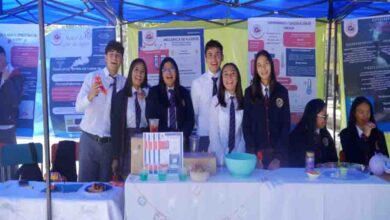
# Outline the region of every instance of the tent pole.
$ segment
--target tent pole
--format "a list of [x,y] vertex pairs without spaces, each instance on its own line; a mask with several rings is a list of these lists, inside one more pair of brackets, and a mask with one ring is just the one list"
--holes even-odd
[[337,73],[337,66],[338,58],[337,54],[338,50],[338,23],[336,19],[334,30],[335,28],[334,35],[334,59],[333,66],[334,64],[333,77],[333,119],[333,136],[335,140],[336,138],[336,106],[337,102],[336,98],[337,86],[338,85],[336,81]]
[[43,0],[38,0],[39,11],[39,30],[40,50],[41,72],[42,94],[42,100],[43,110],[44,118],[43,116],[44,134],[44,139],[45,159],[45,163],[46,171],[48,174],[48,178],[46,178],[46,192],[47,210],[47,214],[46,219],[51,220],[52,218],[51,200],[50,181],[50,159],[49,144],[48,115],[47,84],[46,61],[45,35],[44,16],[44,5]]
[[328,7],[328,35],[327,54],[327,69],[325,83],[325,102],[327,107],[328,101],[328,91],[329,81],[330,63],[331,45],[332,34],[333,16],[333,1],[331,0],[329,0]]
[[[123,0],[120,0],[119,5],[120,3],[119,8],[119,24],[120,40],[120,41],[123,46],[123,28],[122,30],[123,26]],[[124,62],[127,62],[125,61],[124,61],[121,66],[122,77],[125,73],[124,72]]]

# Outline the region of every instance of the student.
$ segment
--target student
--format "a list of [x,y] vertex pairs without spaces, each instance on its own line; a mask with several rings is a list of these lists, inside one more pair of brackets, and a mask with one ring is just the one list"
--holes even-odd
[[22,97],[23,85],[23,77],[18,68],[12,68],[11,64],[7,63],[6,54],[4,48],[0,46],[0,143],[7,144],[16,144],[16,124],[18,116],[19,110],[19,105]]
[[381,153],[386,156],[389,156],[383,132],[378,128],[377,128],[372,106],[368,99],[363,96],[361,96],[354,99],[350,110],[347,128],[343,129],[340,134],[341,143],[345,157],[345,162],[349,162],[368,165],[370,158],[376,153]]
[[156,118],[159,119],[159,131],[180,131],[184,133],[184,151],[189,151],[188,139],[194,126],[194,112],[190,94],[187,89],[180,85],[180,76],[178,67],[174,59],[170,57],[166,57],[161,63],[159,71],[159,84],[151,88],[148,96],[146,100],[146,119]]
[[224,164],[224,159],[225,155],[231,152],[245,152],[245,144],[242,131],[243,103],[244,104],[240,73],[237,67],[234,63],[226,63],[221,70],[221,77],[218,92],[216,96],[213,96],[210,107],[209,135],[210,139],[210,146],[208,151],[216,153],[218,165],[221,166]]
[[115,157],[119,158],[119,169],[118,171],[122,176],[124,180],[130,172],[130,159],[131,153],[130,148],[131,137],[142,132],[147,131],[147,126],[148,124],[145,115],[146,97],[148,93],[147,76],[147,67],[143,59],[139,58],[133,60],[131,64],[125,86],[122,90],[118,92],[113,101],[113,106],[114,118],[111,133],[113,140],[114,153]]
[[[17,144],[16,133],[16,124],[18,119],[19,113],[19,105],[21,101],[23,93],[23,88],[24,78],[19,69],[18,68],[14,68],[11,64],[7,62],[5,49],[0,45],[0,145],[5,144]],[[17,170],[17,166],[12,166],[11,169],[10,176],[13,177]],[[0,178],[2,173],[0,172]]]
[[257,53],[255,57],[254,70],[252,84],[245,90],[243,125],[243,130],[246,146],[246,151],[257,155],[259,160],[259,166],[263,166],[269,169],[276,169],[283,165],[287,165],[287,152],[290,123],[290,112],[288,90],[276,80],[274,65],[270,54],[267,51],[263,50]]
[[221,43],[212,39],[206,43],[205,50],[206,62],[208,67],[208,71],[196,79],[192,82],[191,91],[191,96],[194,108],[195,118],[197,129],[197,134],[200,138],[200,142],[199,146],[201,147],[200,151],[207,151],[209,144],[209,115],[210,103],[213,96],[217,94],[218,87],[220,74],[220,67],[224,57],[223,52],[223,47]]
[[83,182],[98,181],[110,181],[112,168],[117,168],[118,158],[114,158],[114,151],[111,140],[111,123],[112,119],[111,108],[111,103],[112,97],[125,85],[125,78],[117,73],[123,61],[123,57],[124,49],[120,42],[110,41],[105,48],[105,58],[106,68],[87,74],[76,100],[76,112],[84,112],[84,116],[80,124],[82,132],[80,137],[79,154],[79,181]]
[[318,164],[329,162],[337,162],[338,160],[334,141],[326,127],[326,121],[327,117],[326,110],[326,106],[324,101],[320,99],[313,99],[307,103],[302,118],[294,129],[290,134],[289,159],[289,165],[293,167],[305,167],[305,156],[307,151],[313,151],[315,154],[315,163]]

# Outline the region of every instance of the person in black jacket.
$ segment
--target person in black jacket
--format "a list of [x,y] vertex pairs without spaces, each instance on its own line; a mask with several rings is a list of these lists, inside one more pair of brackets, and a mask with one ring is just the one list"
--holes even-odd
[[0,46],[0,143],[7,144],[16,144],[16,123],[18,118],[19,108],[18,108],[21,101],[23,88],[23,76],[18,68],[14,68],[9,64],[7,62],[6,58],[6,54],[4,48]]
[[159,71],[159,84],[151,88],[148,96],[146,100],[146,118],[149,119],[155,118],[159,119],[159,131],[180,131],[184,133],[184,151],[189,151],[188,139],[193,129],[195,121],[194,116],[194,112],[190,94],[187,89],[180,85],[179,70],[177,65],[174,59],[170,57],[166,57],[161,63]]
[[276,80],[274,65],[270,54],[267,51],[263,50],[257,53],[255,57],[253,79],[251,85],[245,90],[243,125],[243,132],[246,145],[246,151],[250,153],[257,154],[260,167],[264,166],[269,169],[275,169],[287,165],[287,152],[290,124],[290,112],[288,90]]
[[133,60],[130,66],[127,79],[124,88],[117,93],[113,100],[112,109],[114,117],[111,123],[111,134],[114,151],[114,158],[119,159],[119,163],[115,163],[120,167],[113,167],[124,179],[130,172],[131,147],[130,145],[132,136],[147,131],[147,121],[145,115],[146,97],[148,93],[147,74],[147,66],[143,59],[138,58]]
[[320,99],[313,99],[307,103],[302,118],[294,129],[290,134],[289,157],[289,165],[293,167],[305,167],[305,155],[307,151],[313,151],[315,154],[315,163],[317,164],[329,162],[337,162],[338,160],[334,141],[326,127],[326,121],[327,117],[326,110],[326,106],[324,101]]
[[350,110],[347,128],[343,129],[340,134],[341,143],[345,157],[345,161],[348,162],[357,163],[361,164],[368,165],[370,158],[376,153],[381,153],[384,155],[388,156],[388,152],[384,135],[382,131],[377,128],[372,106],[370,102],[367,98],[361,96],[354,99]]

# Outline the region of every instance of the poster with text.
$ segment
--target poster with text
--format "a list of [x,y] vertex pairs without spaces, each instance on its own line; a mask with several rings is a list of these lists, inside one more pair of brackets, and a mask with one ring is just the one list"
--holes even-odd
[[385,131],[390,132],[390,16],[376,17],[344,20],[342,28],[343,67],[347,112],[349,114],[350,107],[354,98],[358,96],[365,96],[370,100],[373,106],[374,114],[378,127]]
[[49,105],[50,113],[50,117],[55,136],[62,137],[79,137],[80,133],[79,125],[83,115],[75,111],[75,104],[79,90],[87,73],[100,69],[105,67],[105,47],[110,40],[115,40],[115,29],[111,27],[105,28],[80,27],[74,28],[55,29],[47,38],[48,52],[48,57],[50,57],[50,76],[49,93],[50,101]]
[[177,173],[179,169],[183,166],[183,132],[143,132],[143,156],[144,154],[143,163],[143,167],[151,173],[158,173],[159,170],[167,170],[168,173]]
[[[37,88],[37,75],[38,69],[39,47],[39,30],[38,25],[33,25],[19,24],[15,25],[5,24],[0,24],[0,45],[5,51],[7,67],[8,69],[12,69],[18,71],[22,74],[24,80],[23,85],[22,98],[19,107],[18,119],[16,124],[17,132],[17,136],[24,136],[31,137],[34,132],[34,126],[35,100]],[[37,110],[43,112],[40,108]],[[4,108],[4,106],[0,106],[0,108]]]
[[248,58],[249,82],[254,72],[255,58],[256,53],[261,50],[266,50],[272,55],[277,81],[288,89],[292,124],[296,124],[300,118],[308,101],[316,97],[316,58],[315,54],[316,50],[315,23],[315,18],[252,18],[248,20]]
[[139,31],[139,57],[144,59],[147,65],[148,77],[148,83],[152,86],[158,84],[159,74],[159,68],[162,61],[165,57],[172,57],[176,62],[179,68],[180,80],[181,85],[188,88],[191,86],[192,80],[198,77],[205,71],[204,62],[204,38],[203,29],[150,29]]

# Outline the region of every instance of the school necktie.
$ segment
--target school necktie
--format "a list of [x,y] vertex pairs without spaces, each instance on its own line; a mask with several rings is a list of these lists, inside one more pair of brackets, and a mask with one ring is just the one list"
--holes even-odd
[[229,137],[228,141],[229,153],[231,153],[234,148],[235,144],[235,113],[234,96],[230,97],[230,109],[229,126]]
[[217,83],[218,77],[212,77],[213,83],[213,96],[217,94]]
[[112,87],[111,105],[111,109],[110,114],[111,121],[115,120],[114,119],[115,112],[114,114],[113,109],[113,101],[116,94],[117,93],[116,88],[116,77],[113,76],[109,76],[113,78],[113,83],[109,85],[111,86],[109,87]]
[[134,92],[135,98],[135,102],[134,100],[135,108],[135,114],[136,118],[135,116],[136,122],[136,128],[139,128],[140,127],[141,115],[141,110],[140,105],[138,99],[138,92],[136,91]]
[[269,90],[267,86],[265,89],[265,98],[268,99],[269,97]]
[[176,129],[176,123],[175,104],[174,90],[173,89],[169,89],[171,90],[168,90],[170,95],[169,102],[170,102],[169,111],[169,117],[170,121],[169,126],[171,129]]

